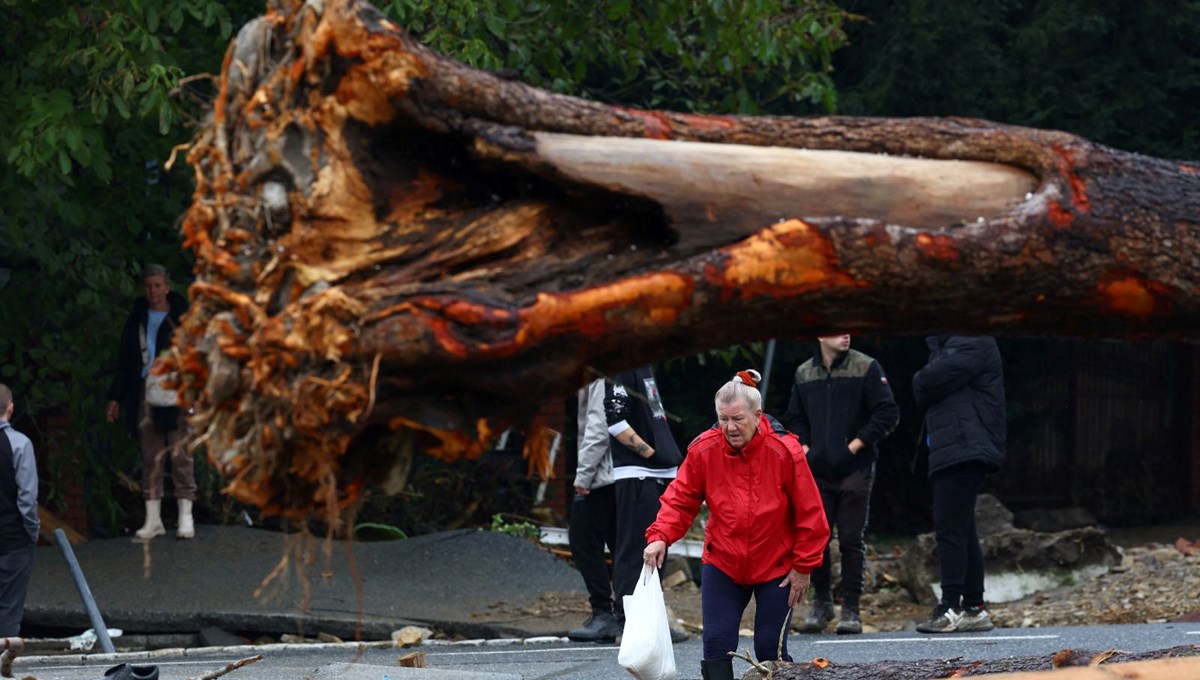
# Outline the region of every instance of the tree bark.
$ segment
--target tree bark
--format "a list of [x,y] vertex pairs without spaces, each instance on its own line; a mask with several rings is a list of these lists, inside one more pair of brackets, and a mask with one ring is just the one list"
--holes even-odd
[[[1190,677],[1200,670],[1200,646],[1187,645],[1137,653],[1110,650],[1102,652],[1064,649],[1051,656],[1030,656],[968,661],[960,658],[907,661],[883,661],[867,663],[838,665],[820,658],[807,662],[781,663],[771,672],[771,680],[921,680],[1003,674],[1009,680],[1034,680],[1045,677],[1064,678],[1071,680],[1100,680],[1116,678],[1137,678],[1148,680]],[[752,668],[744,673],[743,680],[757,680],[765,676]]]
[[970,120],[706,116],[628,109],[557,95],[465,67],[416,43],[375,9],[359,0],[273,0],[267,15],[243,27],[227,54],[212,116],[189,152],[198,185],[182,230],[197,259],[193,304],[174,350],[186,404],[195,408],[193,440],[230,479],[229,492],[270,512],[330,514],[416,452],[449,459],[480,454],[494,430],[527,420],[541,402],[563,396],[593,377],[645,362],[740,342],[834,331],[1044,333],[1135,337],[1194,334],[1200,327],[1200,166],[1113,150],[1069,134]]

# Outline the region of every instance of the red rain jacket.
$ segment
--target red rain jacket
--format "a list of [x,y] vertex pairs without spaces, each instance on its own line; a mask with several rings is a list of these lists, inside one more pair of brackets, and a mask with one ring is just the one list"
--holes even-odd
[[709,508],[702,561],[717,568],[739,585],[748,586],[771,581],[794,570],[809,574],[821,563],[823,551],[830,534],[820,496],[799,443],[794,436],[776,434],[764,416],[760,421],[757,433],[740,452],[732,449],[719,429],[710,429],[694,439],[676,477],[664,493],[656,520],[646,531],[647,543],[661,539],[669,545],[683,537],[704,501]]

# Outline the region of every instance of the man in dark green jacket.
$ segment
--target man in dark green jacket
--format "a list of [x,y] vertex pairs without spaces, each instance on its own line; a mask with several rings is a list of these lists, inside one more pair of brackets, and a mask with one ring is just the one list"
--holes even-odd
[[[864,539],[878,443],[892,431],[899,421],[899,410],[885,376],[877,361],[866,354],[850,349],[850,335],[818,337],[818,348],[813,357],[797,369],[784,423],[799,439],[806,451],[807,460],[819,488],[830,528],[837,530],[842,566],[842,610],[836,631],[840,634],[856,634],[862,631],[859,602],[862,593],[865,556]],[[812,575],[813,606],[801,629],[805,632],[820,632],[833,618],[830,549],[827,543],[822,564]]]

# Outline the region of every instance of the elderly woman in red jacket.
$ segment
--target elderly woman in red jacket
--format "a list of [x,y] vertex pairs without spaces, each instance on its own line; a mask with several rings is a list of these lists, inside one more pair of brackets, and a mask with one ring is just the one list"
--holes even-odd
[[[699,435],[691,444],[677,477],[664,493],[656,520],[646,531],[645,562],[660,568],[668,545],[683,537],[704,501],[709,509],[703,556],[702,587],[703,645],[702,675],[705,680],[733,680],[731,652],[736,651],[741,618],[752,594],[756,602],[754,634],[755,656],[761,661],[776,659],[780,633],[789,622],[791,609],[805,595],[812,570],[820,564],[829,532],[819,494],[797,438],[784,430],[776,431],[762,411],[757,371],[742,371],[715,394],[717,426]],[[785,640],[782,657],[789,661]]]

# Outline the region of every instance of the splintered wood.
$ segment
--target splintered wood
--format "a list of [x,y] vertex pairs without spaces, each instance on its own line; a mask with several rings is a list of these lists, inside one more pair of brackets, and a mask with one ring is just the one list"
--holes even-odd
[[197,186],[182,232],[197,261],[191,308],[172,350],[184,405],[192,409],[190,440],[228,480],[228,493],[274,514],[323,516],[334,526],[370,483],[397,489],[417,454],[452,460],[481,456],[495,434],[511,426],[525,427],[531,467],[547,463],[535,413],[591,379],[639,364],[740,342],[841,331],[981,331],[1136,336],[1189,335],[1200,331],[1200,166],[1119,152],[1070,135],[965,119],[885,119],[701,116],[615,107],[550,93],[465,67],[425,48],[361,0],[272,0],[266,15],[244,26],[227,52],[211,117],[188,152]]

